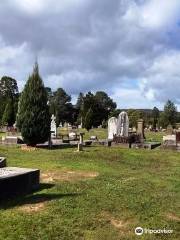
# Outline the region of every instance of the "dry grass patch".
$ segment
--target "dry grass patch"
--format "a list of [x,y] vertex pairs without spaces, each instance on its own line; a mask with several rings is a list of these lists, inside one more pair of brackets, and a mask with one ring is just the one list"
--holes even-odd
[[76,181],[89,179],[97,177],[99,174],[98,172],[84,171],[57,171],[51,170],[53,171],[47,171],[42,173],[41,176],[41,181],[45,183],[50,183],[58,181]]
[[170,220],[176,221],[180,222],[180,217],[179,217],[172,213],[169,213],[165,216]]
[[26,204],[20,207],[18,207],[18,210],[26,213],[34,213],[39,212],[45,209],[46,202],[39,202],[41,203],[27,204]]
[[101,215],[102,218],[103,216],[103,219],[107,220],[110,224],[118,230],[121,235],[125,235],[130,234],[132,233],[132,229],[130,229],[130,225],[135,223],[135,221],[131,220],[124,220],[120,219],[122,220],[116,218],[109,213],[107,212],[103,212]]

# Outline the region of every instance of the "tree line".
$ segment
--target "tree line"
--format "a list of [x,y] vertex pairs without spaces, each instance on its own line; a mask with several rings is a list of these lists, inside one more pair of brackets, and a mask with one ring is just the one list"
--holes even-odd
[[[63,88],[59,88],[55,91],[48,87],[44,87],[46,94],[47,101],[48,109],[50,115],[54,114],[56,117],[56,122],[58,127],[61,122],[63,124],[67,122],[77,126],[82,124],[82,126],[88,130],[93,127],[97,127],[101,125],[103,127],[107,127],[107,122],[109,117],[116,116],[124,109],[117,109],[117,105],[108,95],[108,94],[102,91],[98,91],[95,93],[89,92],[85,94],[80,92],[76,104],[72,104],[71,100],[71,96],[67,94]],[[156,106],[151,110],[146,110],[128,109],[126,110],[128,114],[130,122],[130,127],[136,127],[137,121],[138,119],[143,118],[145,121],[145,125],[147,126],[151,125],[154,130],[156,127],[160,127],[166,128],[170,124],[175,127],[176,122],[180,122],[180,116],[175,105],[172,101],[168,100],[164,107],[164,111],[160,111]],[[0,125],[13,126],[16,120],[18,111],[18,105],[20,101],[22,93],[19,92],[17,82],[16,80],[7,76],[5,76],[0,79]],[[27,101],[29,98],[30,91],[33,99],[41,98],[41,90],[36,91],[38,88],[38,78],[40,78],[39,74],[38,65],[36,65],[33,72],[31,76],[35,79],[33,85],[32,83],[28,86],[28,90],[26,94]],[[39,107],[40,109],[41,105],[39,101]]]

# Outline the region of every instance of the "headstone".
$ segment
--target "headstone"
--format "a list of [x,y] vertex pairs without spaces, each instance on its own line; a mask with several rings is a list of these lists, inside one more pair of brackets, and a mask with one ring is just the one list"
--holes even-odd
[[81,132],[80,135],[80,140],[78,144],[78,151],[77,149],[78,152],[83,151],[83,139],[84,133]]
[[173,133],[173,129],[172,125],[169,124],[167,127],[167,135],[172,135]]
[[145,138],[144,131],[144,120],[143,119],[139,119],[137,123],[137,134],[140,135],[140,139],[142,142]]
[[56,117],[53,115],[52,114],[51,121],[51,137],[56,137],[57,135],[57,130],[56,121],[55,123]]
[[124,137],[128,137],[129,125],[129,120],[128,115],[127,113],[123,111],[123,112],[120,113],[117,121],[117,135],[120,136]]
[[76,133],[72,132],[70,132],[69,135],[69,139],[72,140],[76,140],[77,138],[77,137]]
[[176,135],[165,135],[167,136],[163,136],[163,145],[167,147],[174,146],[176,146]]
[[77,149],[78,152],[83,151],[83,145],[79,143],[78,144],[78,151]]
[[31,169],[12,167],[3,167],[5,168],[0,168],[0,198],[8,197],[10,196],[19,193],[17,194],[27,193],[38,188],[39,187],[40,175],[40,171],[37,169]]
[[97,136],[92,136],[91,135],[90,140],[97,141],[98,140]]
[[176,134],[176,143],[179,144],[180,144],[180,131],[177,131]]
[[117,135],[117,118],[113,117],[111,117],[108,121],[108,138],[109,140],[113,140],[113,136],[116,135]]
[[6,167],[6,158],[4,158],[0,157],[0,168],[2,168]]
[[80,144],[84,145],[83,144],[83,139],[84,133],[80,133]]

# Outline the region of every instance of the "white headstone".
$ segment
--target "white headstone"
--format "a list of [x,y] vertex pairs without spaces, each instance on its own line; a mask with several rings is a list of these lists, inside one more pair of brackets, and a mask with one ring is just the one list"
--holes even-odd
[[113,117],[111,117],[108,121],[108,139],[112,140],[114,135],[117,134],[117,118]]
[[57,135],[57,130],[56,121],[55,123],[56,117],[53,115],[52,114],[51,121],[51,136],[56,137]]
[[163,136],[163,144],[166,145],[176,145],[176,135],[165,135],[167,136]]
[[128,137],[129,125],[129,121],[127,113],[123,111],[123,112],[120,113],[117,121],[117,135],[120,136],[124,137]]

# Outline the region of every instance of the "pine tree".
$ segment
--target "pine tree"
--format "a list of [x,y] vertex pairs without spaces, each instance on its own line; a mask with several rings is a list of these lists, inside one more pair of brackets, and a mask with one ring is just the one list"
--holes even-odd
[[49,107],[47,103],[48,102],[47,93],[42,80],[39,74],[38,64],[36,63],[34,67],[33,73],[29,77],[29,78],[21,95],[18,109],[17,122],[17,126],[21,132],[24,141],[27,145],[34,146],[39,143],[43,143],[43,142],[47,141],[50,134],[50,118]]
[[168,100],[164,107],[164,120],[166,124],[166,126],[170,124],[174,127],[175,127],[175,125],[177,117],[177,109],[175,105],[172,101]]
[[93,124],[93,112],[91,107],[86,114],[84,122],[83,126],[84,125],[83,127],[88,131],[92,128]]

